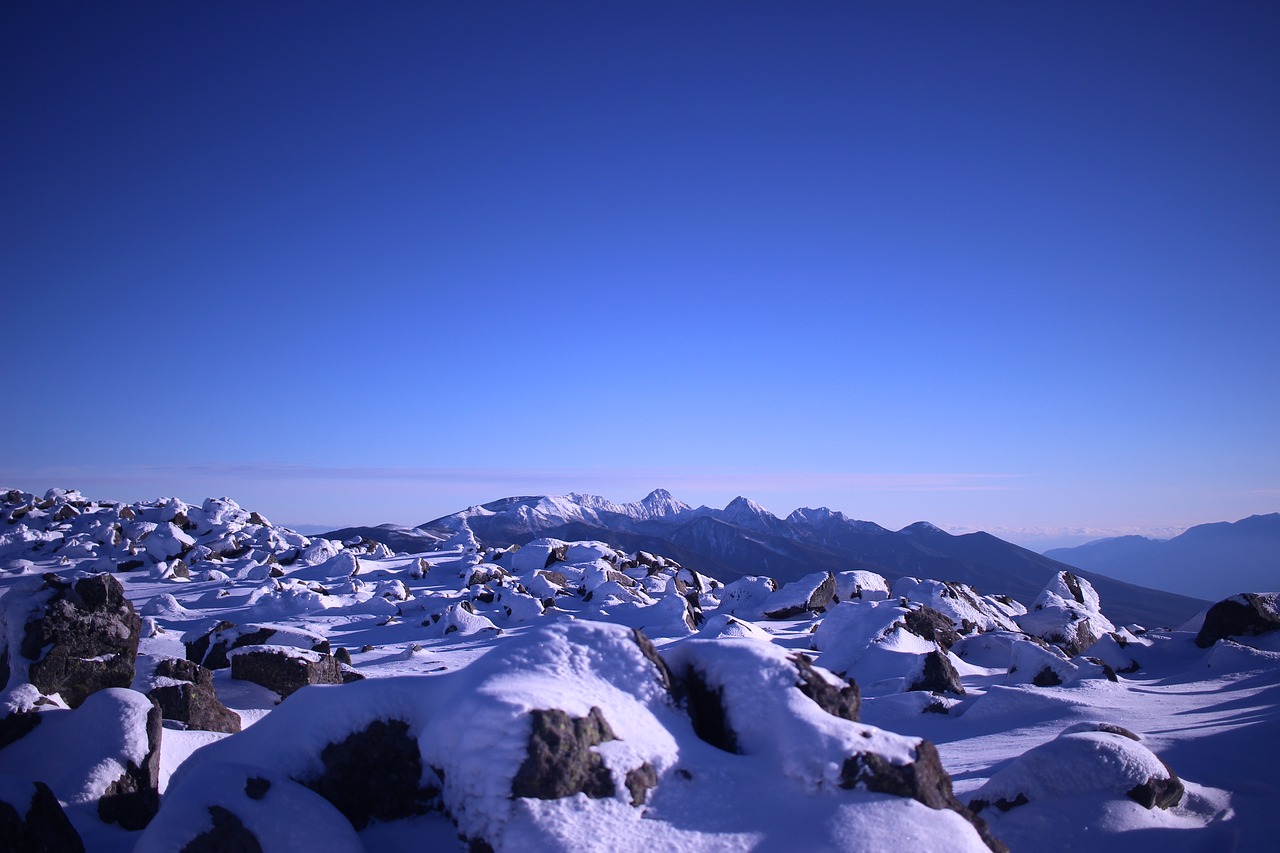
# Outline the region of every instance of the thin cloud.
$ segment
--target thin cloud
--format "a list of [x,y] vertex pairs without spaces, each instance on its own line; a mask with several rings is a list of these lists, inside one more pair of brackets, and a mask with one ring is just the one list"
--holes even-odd
[[575,491],[632,487],[646,491],[661,487],[673,491],[809,492],[817,490],[842,490],[864,492],[939,492],[1006,491],[1020,488],[1017,474],[989,473],[903,473],[781,472],[703,468],[556,468],[520,469],[335,466],[273,463],[239,463],[172,466],[135,466],[114,471],[72,467],[0,470],[0,476],[9,480],[36,480],[89,486],[101,482],[155,482],[185,480],[268,481],[346,481],[412,483],[484,490],[499,484],[525,484],[534,489],[557,483]]

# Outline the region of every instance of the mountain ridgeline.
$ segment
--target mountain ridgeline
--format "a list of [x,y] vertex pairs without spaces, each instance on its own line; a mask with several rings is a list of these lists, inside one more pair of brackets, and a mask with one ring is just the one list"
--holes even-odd
[[1140,584],[1156,586],[1188,595],[1215,600],[1246,591],[1270,591],[1280,589],[1280,513],[1251,516],[1242,520],[1198,525],[1169,540],[1159,540],[1138,536],[1128,536],[1099,540],[1071,548],[1054,549],[1046,552],[1046,556],[1090,570],[1123,577]]
[[627,550],[659,553],[680,561],[683,565],[726,582],[747,575],[766,575],[783,584],[818,571],[872,570],[892,580],[907,576],[963,582],[985,593],[1005,594],[1029,603],[1058,571],[1070,570],[1088,579],[1103,597],[1108,615],[1119,623],[1177,626],[1205,607],[1205,601],[1145,588],[1079,570],[982,532],[955,536],[923,521],[895,531],[827,509],[797,509],[783,520],[742,496],[721,509],[688,506],[661,488],[635,503],[619,504],[591,495],[509,497],[439,518],[413,529],[393,526],[346,528],[326,535],[338,538],[362,536],[400,550],[416,550],[469,533],[486,545],[522,544],[545,537],[567,540],[599,540]]

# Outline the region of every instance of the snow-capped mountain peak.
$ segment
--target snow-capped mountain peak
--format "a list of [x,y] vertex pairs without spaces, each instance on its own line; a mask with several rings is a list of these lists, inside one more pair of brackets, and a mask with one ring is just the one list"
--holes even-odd
[[639,502],[627,505],[634,510],[641,510],[643,515],[633,511],[633,517],[654,518],[675,515],[692,510],[691,506],[677,499],[666,489],[659,488],[654,490]]

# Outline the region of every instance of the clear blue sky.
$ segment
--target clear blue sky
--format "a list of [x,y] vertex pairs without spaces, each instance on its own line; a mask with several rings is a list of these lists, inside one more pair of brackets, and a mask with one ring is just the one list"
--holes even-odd
[[743,492],[776,512],[823,504],[895,527],[916,520],[986,528],[1178,526],[1280,509],[1280,4],[1215,3],[59,3],[5,3],[0,19],[0,326],[4,348],[0,483],[38,491],[57,484],[109,499],[227,494],[283,523],[413,523],[510,493],[588,491],[627,501],[663,485],[690,502],[720,504]]

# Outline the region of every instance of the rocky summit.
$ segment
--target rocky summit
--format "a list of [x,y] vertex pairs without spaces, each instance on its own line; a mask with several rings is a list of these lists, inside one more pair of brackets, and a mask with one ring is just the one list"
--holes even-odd
[[[42,495],[0,490],[0,849],[109,851],[622,850],[1004,851],[1270,849],[1280,767],[1280,629],[1274,592],[1244,591],[1176,624],[1141,623],[1108,606],[1109,581],[1042,562],[1038,584],[991,585],[1004,575],[981,567],[1001,548],[918,525],[896,533],[817,509],[778,519],[743,498],[721,511],[697,510],[660,491],[630,505],[584,496],[506,499],[394,536],[297,534],[226,498],[118,503],[55,488]],[[837,557],[876,538],[880,563]],[[919,562],[892,561],[908,541]]]

